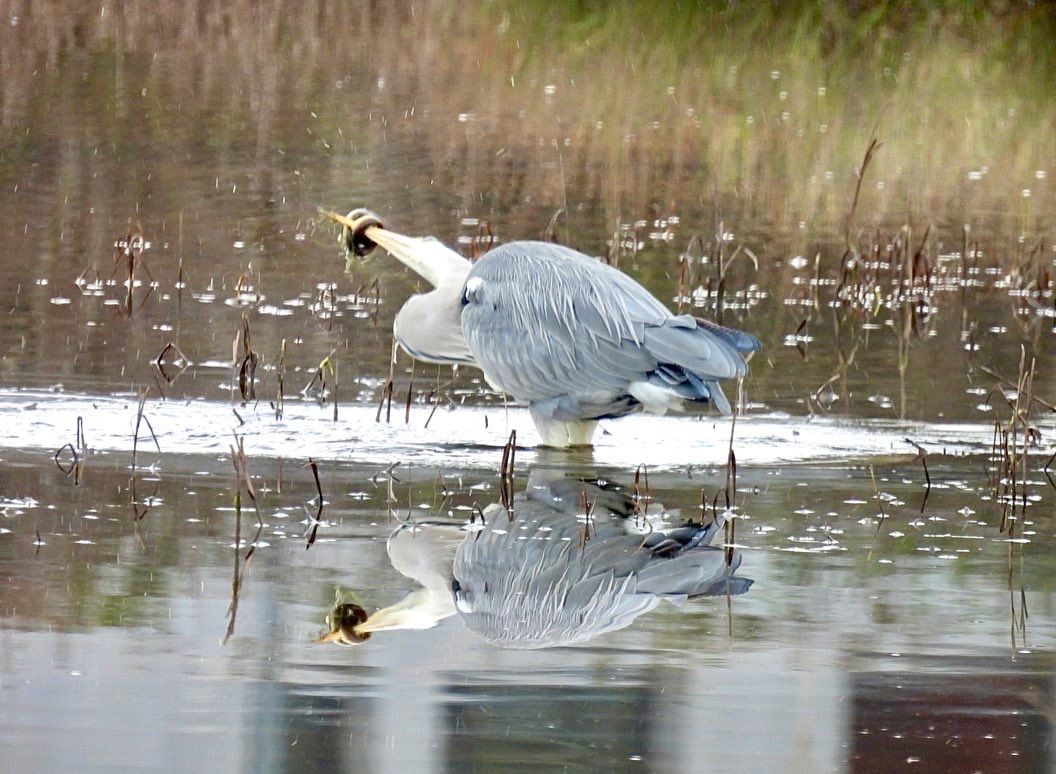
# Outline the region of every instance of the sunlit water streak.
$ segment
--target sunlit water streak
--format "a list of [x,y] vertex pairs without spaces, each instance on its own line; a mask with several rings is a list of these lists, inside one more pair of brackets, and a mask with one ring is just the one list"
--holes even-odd
[[[226,453],[237,435],[245,437],[247,448],[254,456],[311,458],[352,462],[405,461],[417,464],[473,468],[498,466],[499,454],[486,451],[500,449],[515,430],[519,445],[534,446],[539,441],[525,408],[441,407],[433,414],[428,406],[414,405],[407,423],[403,405],[393,404],[391,422],[378,421],[378,407],[364,404],[340,405],[335,423],[332,407],[289,401],[280,420],[264,401],[255,406],[204,400],[181,401],[152,399],[145,402],[137,447],[142,454],[187,454]],[[733,444],[739,466],[810,464],[872,459],[910,459],[917,454],[907,438],[933,452],[960,456],[987,453],[993,442],[992,424],[907,422],[895,420],[852,420],[827,417],[798,418],[777,414],[740,416],[733,430]],[[82,418],[88,447],[100,451],[131,451],[139,404],[134,397],[92,396],[26,391],[0,391],[0,446],[54,450],[75,441],[78,418]],[[629,468],[644,464],[661,469],[726,465],[731,433],[731,417],[635,416],[605,423],[590,458],[595,464]],[[1039,455],[1053,453],[1049,442],[1031,451]],[[1043,437],[1051,437],[1052,423],[1041,424]]]

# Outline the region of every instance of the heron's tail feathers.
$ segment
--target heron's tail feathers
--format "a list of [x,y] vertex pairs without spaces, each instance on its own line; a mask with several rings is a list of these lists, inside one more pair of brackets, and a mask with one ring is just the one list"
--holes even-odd
[[743,355],[750,355],[761,348],[761,341],[753,335],[746,332],[720,325],[702,318],[693,318],[699,330],[703,330],[724,341],[732,346]]
[[684,315],[668,319],[664,324],[645,328],[643,335],[645,346],[659,364],[631,394],[643,403],[647,410],[661,411],[680,408],[684,402],[710,403],[721,413],[729,413],[732,407],[719,386],[719,380],[742,377],[747,371],[746,356],[760,348],[760,342],[752,335]]
[[669,364],[662,364],[649,374],[645,382],[632,384],[629,392],[644,405],[647,410],[659,413],[682,409],[686,401],[697,403],[711,403],[719,413],[729,414],[732,410],[729,402],[717,381],[713,379],[703,379],[696,374],[682,367]]
[[722,547],[709,545],[721,530],[724,521],[721,516],[706,527],[690,525],[663,533],[654,533],[647,538],[642,548],[650,552],[655,559],[637,573],[637,590],[670,597],[688,597],[744,593],[752,585],[752,580],[734,575],[741,562],[741,554],[735,553],[727,561],[727,551]]

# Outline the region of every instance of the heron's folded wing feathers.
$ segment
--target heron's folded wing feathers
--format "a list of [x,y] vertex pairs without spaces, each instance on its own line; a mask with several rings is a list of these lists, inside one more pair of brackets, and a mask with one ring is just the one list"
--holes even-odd
[[659,365],[672,364],[691,371],[703,381],[741,376],[747,369],[739,351],[748,349],[755,338],[713,325],[701,325],[691,315],[674,316],[633,278],[573,250],[548,243],[514,242],[492,250],[472,268],[463,297],[462,329],[478,362],[493,383],[522,400],[543,400],[559,394],[578,394],[625,389],[629,383],[646,379]]

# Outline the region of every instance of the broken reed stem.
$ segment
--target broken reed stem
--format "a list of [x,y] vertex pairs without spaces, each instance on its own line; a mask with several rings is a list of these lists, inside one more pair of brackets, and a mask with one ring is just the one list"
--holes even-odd
[[439,396],[435,391],[431,391],[427,397],[432,403],[431,409],[424,426],[427,429],[439,405]]
[[375,421],[380,424],[382,411],[387,405],[385,422],[390,423],[391,413],[391,405],[394,386],[391,380],[386,383],[382,392],[377,411]]
[[504,447],[500,467],[500,498],[503,506],[506,510],[510,521],[514,519],[514,493],[513,489],[516,448],[516,430],[512,430],[508,440]]
[[432,401],[432,407],[424,426],[427,429],[438,407],[441,394],[441,370],[442,366],[438,363],[436,374],[436,384],[427,397],[427,401]]
[[[252,482],[252,478],[247,457],[244,450],[244,437],[235,436],[236,445],[231,447],[232,462],[236,472],[236,482],[240,488],[245,490],[253,505],[257,516],[258,525],[262,527],[263,523],[256,492]],[[250,554],[246,554],[248,559]]]
[[[646,521],[648,505],[651,498],[647,466],[643,463],[638,466],[635,473],[632,502],[636,525],[639,524],[639,520]],[[643,491],[643,481],[644,483],[644,494]]]
[[735,520],[731,509],[735,505],[736,497],[736,456],[734,450],[734,441],[736,424],[740,408],[743,402],[743,377],[738,377],[738,397],[734,405],[731,421],[728,449],[725,484],[727,512],[724,526],[727,530],[726,539],[726,564],[728,568],[732,563],[734,550],[733,545],[735,537]]
[[920,513],[923,514],[931,491],[931,483],[930,474],[927,466],[926,459],[927,454],[925,450],[921,445],[907,437],[903,439],[917,450],[917,457],[921,462],[926,483],[926,487],[920,508]]
[[310,549],[316,540],[318,529],[322,522],[322,517],[324,506],[324,498],[318,471],[318,465],[310,456],[307,465],[311,469],[316,487],[317,493],[317,509],[315,515],[309,514],[309,518],[310,528],[306,543],[306,551]]
[[176,316],[174,328],[174,341],[178,343],[180,335],[182,307],[182,290],[184,286],[183,258],[181,254],[178,263],[178,273],[176,287]]
[[[1001,384],[1007,387],[1015,389],[1020,380],[1012,380],[1002,375],[992,368],[985,366],[980,366],[979,370],[995,379]],[[1056,405],[1050,402],[1038,397],[1031,390],[1030,401],[1044,407],[1050,411],[1056,412]]]
[[133,313],[133,293],[135,274],[135,258],[130,246],[125,252],[127,264],[127,278],[126,301],[127,316],[131,317]]
[[338,396],[339,386],[339,365],[337,360],[333,358],[333,350],[331,354],[327,359],[330,365],[333,381],[333,385],[331,390],[332,410],[333,408],[332,421],[338,422],[338,410],[339,400]]
[[880,531],[887,518],[886,510],[876,482],[874,467],[870,464],[869,468],[870,476],[874,491],[874,498],[878,501],[880,509],[880,517],[878,520],[876,531],[874,534],[873,542],[868,554],[867,560],[871,558],[876,547]]
[[[228,626],[221,644],[226,644],[234,632],[240,592],[244,582],[244,577],[264,526],[247,458],[244,449],[244,438],[235,435],[235,445],[229,447],[236,476],[235,489],[235,508],[236,512],[234,546],[234,564],[232,580],[232,595],[228,610]],[[257,518],[257,529],[243,558],[241,555],[242,513],[242,495],[244,491],[253,504]]]
[[152,495],[148,497],[146,501],[141,502],[137,493],[137,487],[138,479],[133,471],[130,481],[130,504],[132,508],[134,525],[136,528],[136,535],[142,545],[142,538],[138,530],[138,524],[147,514],[152,507],[160,486],[160,482],[155,485]]
[[[1033,388],[1036,365],[1036,359],[1032,356],[1029,368],[1024,371],[1021,363],[1021,378],[1017,391],[1016,414],[1023,427],[1023,444],[1020,468],[1022,472],[1021,493],[1021,514],[1025,517],[1028,500],[1028,449],[1032,442],[1033,434],[1035,429],[1030,425],[1030,412],[1033,396]],[[1021,362],[1026,359],[1025,347],[1021,347]],[[1024,406],[1021,410],[1021,401]]]
[[338,405],[339,371],[338,362],[335,358],[336,349],[332,349],[328,355],[319,363],[311,379],[300,392],[307,399],[318,384],[316,396],[317,401],[320,406],[325,405],[328,390],[333,409],[333,422],[338,420]]
[[405,405],[405,424],[409,424],[411,404],[412,400],[414,382],[414,378],[416,361],[412,358],[411,365],[410,382],[409,380]]
[[[592,537],[591,532],[593,528],[593,513],[596,501],[589,501],[585,487],[580,491],[580,510],[583,515],[584,522],[580,538],[580,545],[581,557],[585,552],[586,544]],[[594,536],[596,536],[596,530],[594,530]]]
[[[159,374],[167,385],[172,385],[176,380],[188,367],[188,360],[174,342],[168,342],[152,362],[153,369],[152,373],[162,399],[166,399],[157,375]],[[172,364],[177,367],[175,373],[170,375],[166,369],[165,356],[172,352],[176,359]]]
[[[727,483],[728,503],[735,504],[736,492],[736,459],[734,450],[731,447],[728,454],[727,471]],[[726,561],[727,567],[732,564],[734,549],[733,545],[735,538],[735,519],[732,510],[732,506],[730,506],[726,521],[728,527]]]
[[241,515],[241,488],[237,486],[234,500],[236,513],[234,543],[234,558],[231,597],[227,613],[228,617],[228,624],[221,644],[226,644],[234,633],[236,621],[240,588],[242,578],[240,570]]
[[281,420],[284,412],[284,389],[285,367],[285,360],[287,344],[287,339],[282,338],[279,353],[276,363],[277,389],[274,408],[276,420]]
[[[83,461],[75,447],[71,443],[67,443],[55,451],[53,458],[57,468],[68,478],[72,475],[74,479],[74,485],[79,486],[81,477],[81,473],[83,465]],[[68,449],[72,456],[72,460],[68,464],[64,464],[61,458],[63,452]]]
[[245,403],[256,398],[255,389],[255,374],[259,359],[259,354],[252,350],[250,324],[247,316],[243,312],[241,320],[241,325],[232,344],[233,362],[238,374],[238,387],[242,402]]
[[[387,403],[386,414],[386,424],[391,423],[391,408],[394,386],[395,370],[398,354],[398,344],[394,336],[392,344],[390,363],[389,377],[382,394],[382,403]],[[375,421],[380,421],[380,405],[378,415]]]
[[146,398],[150,389],[149,387],[142,390],[138,404],[134,431],[131,469],[134,475],[137,462],[138,445],[138,441],[141,424],[145,422],[150,432],[158,452],[160,453],[160,445],[149,420],[143,413]]
[[677,313],[682,314],[685,302],[685,286],[687,278],[687,270],[688,260],[687,256],[683,255],[679,257],[679,269],[676,292],[677,304]]
[[1052,456],[1048,459],[1043,468],[1043,472],[1046,476],[1051,486],[1056,490],[1056,478],[1054,478],[1051,468],[1054,461],[1056,461],[1056,452],[1054,452]]
[[877,137],[873,136],[868,145],[863,158],[862,163],[856,172],[856,183],[851,205],[849,209],[845,226],[845,240],[847,249],[851,250],[851,235],[855,215],[858,205],[862,186],[866,172],[875,152],[882,146]]
[[[1034,381],[1036,374],[1036,359],[1032,357],[1028,367],[1025,347],[1021,345],[1021,355],[1017,378],[1013,382],[986,368],[980,369],[998,380],[987,399],[999,390],[1008,404],[1011,413],[1005,426],[996,419],[991,452],[993,497],[1002,507],[1000,531],[1014,537],[1018,508],[1020,517],[1024,517],[1029,503],[1029,449],[1038,443],[1040,435],[1029,419],[1034,403],[1045,404],[1034,396]],[[1051,484],[1056,486],[1049,468],[1055,455],[1044,464],[1043,471]],[[1010,399],[1001,390],[1002,385],[1015,390],[1015,400]]]
[[724,223],[720,219],[715,239],[716,245],[716,260],[713,274],[715,283],[714,296],[714,312],[715,322],[721,326],[724,322],[725,264],[723,260],[723,250],[725,243],[725,234]]

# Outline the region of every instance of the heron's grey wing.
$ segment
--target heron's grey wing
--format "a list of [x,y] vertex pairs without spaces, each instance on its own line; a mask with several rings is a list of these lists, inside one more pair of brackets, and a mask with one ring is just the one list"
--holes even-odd
[[489,524],[485,530],[466,539],[459,548],[454,565],[454,576],[459,585],[456,604],[467,627],[487,641],[506,647],[529,649],[574,644],[629,625],[636,617],[658,605],[657,595],[633,593],[634,578],[605,569],[598,573],[583,572],[590,566],[579,563],[578,534],[582,527],[568,514],[554,512],[539,503],[520,501],[515,522],[507,522],[505,509],[493,505],[484,511]]
[[519,242],[496,248],[479,261],[470,273],[463,296],[462,329],[478,363],[493,384],[522,400],[539,401],[563,394],[622,391],[628,382],[640,378],[656,364],[640,344],[645,330],[607,289],[587,258],[552,244]]
[[[571,249],[547,243],[513,242],[490,251],[471,269],[462,297],[462,329],[477,361],[493,384],[520,399],[538,402],[558,395],[626,390],[628,383],[647,380],[662,364],[675,364],[678,369],[692,369],[699,381],[729,378],[745,373],[744,359],[731,343],[699,326],[692,316],[674,316],[633,278]],[[669,370],[656,376],[669,382],[686,378]]]
[[627,534],[622,527],[623,518],[601,514],[589,536],[563,500],[554,501],[560,508],[519,494],[512,523],[499,505],[486,508],[487,527],[460,544],[452,571],[459,586],[458,606],[466,626],[490,642],[508,647],[535,648],[579,643],[626,626],[664,598],[677,599],[714,593],[719,583],[728,581],[733,594],[747,588],[751,581],[732,576],[740,557],[727,568],[723,550],[706,546],[719,528],[690,527],[645,536]]

